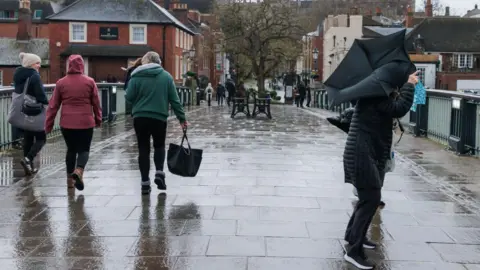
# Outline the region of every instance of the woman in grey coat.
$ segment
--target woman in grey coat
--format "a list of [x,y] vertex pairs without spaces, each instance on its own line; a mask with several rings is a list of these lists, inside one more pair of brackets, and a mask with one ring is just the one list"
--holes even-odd
[[359,199],[346,229],[345,239],[350,245],[345,257],[346,260],[361,269],[373,269],[373,264],[367,261],[363,248],[373,249],[377,246],[366,238],[367,231],[381,199],[381,191],[385,174],[385,164],[391,153],[393,119],[403,117],[410,109],[413,103],[414,87],[418,81],[417,72],[409,76],[408,81],[400,90],[397,98],[387,97],[362,99],[357,102],[350,126],[344,152],[344,162],[345,182],[353,185],[358,191]]

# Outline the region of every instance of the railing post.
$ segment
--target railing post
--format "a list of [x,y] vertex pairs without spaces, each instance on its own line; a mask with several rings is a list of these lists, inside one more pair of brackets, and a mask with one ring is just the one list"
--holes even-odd
[[116,120],[117,116],[116,110],[117,112],[116,104],[116,100],[117,86],[111,86],[107,89],[109,89],[109,116],[108,120],[109,122],[113,122]]
[[100,87],[99,89],[101,97],[102,115],[103,121],[108,120],[109,116],[109,88],[105,89],[105,87]]
[[[416,107],[417,105],[416,111],[414,116],[415,118],[414,135],[417,136],[426,136],[428,133],[428,99],[427,99],[425,104],[417,104]],[[410,113],[412,113],[411,110]]]
[[464,112],[465,108],[466,102],[463,98],[452,97],[452,109],[451,116],[452,114],[450,130],[450,135],[448,139],[448,144],[451,150],[455,151],[455,153],[459,155],[467,153],[468,151],[465,146],[465,127],[468,120],[464,118],[468,115]]

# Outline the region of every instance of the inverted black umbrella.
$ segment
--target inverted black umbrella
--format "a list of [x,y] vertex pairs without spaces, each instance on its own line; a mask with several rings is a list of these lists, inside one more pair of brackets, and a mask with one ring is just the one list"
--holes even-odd
[[410,60],[407,52],[405,48],[405,30],[386,36],[374,39],[366,40],[355,40],[352,46],[345,57],[336,69],[325,82],[330,106],[335,106],[345,102],[356,100],[364,98],[387,96],[395,89],[400,87],[408,80],[408,76],[416,70],[415,66]]

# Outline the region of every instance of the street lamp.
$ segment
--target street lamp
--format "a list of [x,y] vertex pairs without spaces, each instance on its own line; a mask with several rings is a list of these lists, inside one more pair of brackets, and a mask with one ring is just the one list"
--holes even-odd
[[195,48],[193,45],[191,49],[188,53],[189,53],[189,56],[192,60],[195,56],[195,52],[196,54]]
[[314,60],[318,60],[319,52],[317,48],[315,48],[312,53],[313,54],[313,58]]

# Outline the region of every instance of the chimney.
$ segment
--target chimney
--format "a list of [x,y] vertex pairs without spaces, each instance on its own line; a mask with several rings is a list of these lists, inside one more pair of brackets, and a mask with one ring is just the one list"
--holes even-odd
[[30,7],[30,0],[20,0],[19,3],[20,3],[19,7],[18,16],[18,22],[17,41],[20,42],[24,43],[28,43],[31,37],[30,33],[32,21],[32,17]]
[[413,12],[413,8],[409,5],[407,8],[407,14],[405,22],[405,27],[408,28],[412,28],[413,26],[413,17],[414,13]]
[[450,16],[450,8],[451,7],[447,6],[445,8],[445,15],[446,17]]
[[381,11],[380,7],[376,7],[376,16],[381,16],[382,15],[382,11]]
[[170,9],[169,9],[176,18],[181,22],[185,24],[188,20],[188,5],[183,3],[181,3],[177,0],[172,0],[170,4]]
[[433,17],[433,7],[432,2],[431,0],[427,0],[426,2],[425,9],[425,13],[426,17]]
[[199,23],[201,22],[200,17],[200,13],[198,11],[194,10],[189,10],[188,13],[188,17],[189,19]]
[[416,37],[414,41],[414,45],[416,52],[416,54],[424,54],[425,52],[425,42],[423,36],[422,38],[420,34]]
[[355,7],[351,8],[351,12],[350,10],[351,15],[358,15],[359,14],[358,9],[358,7]]

